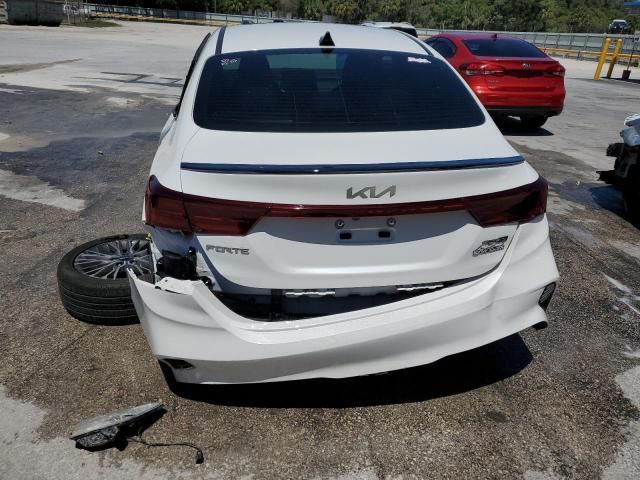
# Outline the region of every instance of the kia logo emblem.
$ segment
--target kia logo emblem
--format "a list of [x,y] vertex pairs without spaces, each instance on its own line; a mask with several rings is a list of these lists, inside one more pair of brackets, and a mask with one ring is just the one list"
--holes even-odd
[[392,185],[380,191],[379,187],[371,186],[365,187],[359,190],[354,192],[353,187],[349,187],[347,191],[347,199],[363,198],[364,199],[371,198],[375,198],[375,199],[383,197],[385,195],[389,195],[389,197],[395,196],[396,192],[396,186]]
[[527,69],[531,68],[531,64],[527,63],[523,63],[522,66],[523,68]]

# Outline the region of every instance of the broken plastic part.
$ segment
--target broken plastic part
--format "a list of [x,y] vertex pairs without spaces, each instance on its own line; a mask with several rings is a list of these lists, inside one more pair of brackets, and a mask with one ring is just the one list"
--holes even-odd
[[188,442],[162,443],[149,442],[143,438],[143,431],[167,411],[162,403],[155,402],[141,405],[128,409],[94,417],[83,421],[76,426],[70,438],[75,441],[78,448],[93,450],[126,444],[127,439],[151,447],[160,446],[164,447],[171,446],[185,446],[196,450],[196,464],[204,463],[204,453],[198,446]]
[[149,403],[128,409],[94,417],[83,421],[76,426],[70,438],[76,441],[78,447],[92,449],[104,447],[115,443],[120,439],[124,429],[141,424],[155,415],[161,415],[165,410],[163,403]]
[[195,251],[191,247],[185,256],[170,251],[164,250],[162,252],[162,256],[157,263],[157,270],[159,274],[163,274],[181,280],[196,280],[198,277],[196,273],[196,256]]
[[112,426],[110,427],[106,427],[98,431],[76,439],[76,443],[83,448],[88,449],[95,449],[115,442],[120,430],[117,426]]

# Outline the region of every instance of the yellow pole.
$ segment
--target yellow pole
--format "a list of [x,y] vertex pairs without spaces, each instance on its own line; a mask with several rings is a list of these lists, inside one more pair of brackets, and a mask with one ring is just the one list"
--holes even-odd
[[598,63],[593,79],[595,80],[599,80],[604,63],[605,62],[611,40],[611,38],[606,38],[603,42],[602,51],[601,51]]
[[608,71],[606,77],[607,79],[611,78],[615,64],[616,64],[619,52],[621,48],[623,41],[622,39],[617,39],[612,58],[611,59]]

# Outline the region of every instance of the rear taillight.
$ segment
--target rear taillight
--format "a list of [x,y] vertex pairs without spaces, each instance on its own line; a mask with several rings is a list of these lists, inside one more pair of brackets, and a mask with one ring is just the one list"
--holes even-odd
[[259,219],[267,215],[270,208],[270,204],[213,199],[185,194],[185,208],[194,233],[205,233],[230,236],[245,235]]
[[530,220],[541,214],[546,212],[548,185],[544,178],[539,177],[535,182],[509,190],[466,198],[465,202],[467,209],[483,227],[513,222],[522,222]]
[[243,202],[215,199],[186,194],[169,189],[161,185],[156,176],[151,176],[145,194],[145,220],[148,225],[186,232],[203,233],[210,233],[224,235],[245,235],[255,222],[267,213],[269,205],[260,203]]
[[145,200],[146,223],[155,226],[197,233],[235,236],[244,235],[263,217],[296,218],[341,217],[353,218],[360,217],[411,215],[467,210],[482,227],[507,223],[528,221],[546,212],[547,183],[541,176],[533,183],[512,189],[488,194],[434,201],[393,204],[363,205],[305,205],[277,204],[224,200],[179,193],[163,187],[154,176],[150,178]]
[[151,176],[148,183],[145,193],[145,222],[154,226],[183,231],[190,231],[191,229],[184,207],[182,193],[167,188],[161,185],[155,176]]
[[563,77],[565,76],[565,69],[562,65],[558,64],[557,64],[545,70],[545,73],[552,76]]
[[501,66],[496,64],[476,62],[477,63],[472,63],[461,65],[460,68],[461,73],[466,76],[491,75],[501,76],[505,74],[505,69]]

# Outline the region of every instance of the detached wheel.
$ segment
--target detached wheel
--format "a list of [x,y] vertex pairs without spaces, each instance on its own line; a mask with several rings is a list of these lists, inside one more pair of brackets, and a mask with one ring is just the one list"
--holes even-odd
[[520,117],[521,123],[526,129],[537,129],[543,126],[547,122],[547,117],[543,115],[526,115]]
[[145,234],[133,234],[101,238],[78,246],[66,254],[59,263],[57,273],[59,292],[63,305],[69,314],[79,320],[93,324],[110,325],[121,325],[137,323],[138,319],[131,297],[127,269],[131,268],[136,274],[148,279],[152,279],[152,259],[149,240]]

